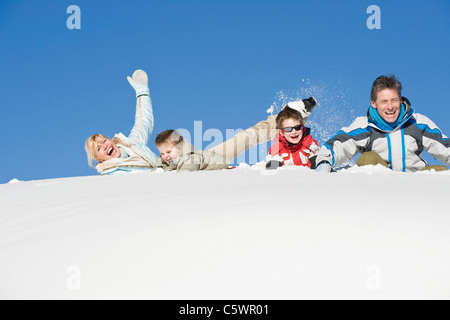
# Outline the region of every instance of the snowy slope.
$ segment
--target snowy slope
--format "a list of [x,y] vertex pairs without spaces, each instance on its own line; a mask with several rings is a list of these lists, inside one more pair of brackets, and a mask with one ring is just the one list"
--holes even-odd
[[383,168],[354,168],[331,174],[321,174],[302,168],[282,168],[274,174],[268,174],[258,166],[242,166],[237,169],[211,172],[134,174],[111,177],[95,176],[0,184],[0,299],[98,299],[103,298],[174,299],[349,299],[450,298],[450,214],[448,207],[450,173],[395,173]]

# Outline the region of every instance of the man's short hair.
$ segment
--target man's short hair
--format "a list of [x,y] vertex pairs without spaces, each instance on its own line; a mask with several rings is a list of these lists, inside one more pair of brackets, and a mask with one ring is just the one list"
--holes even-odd
[[179,143],[183,142],[183,136],[178,133],[177,131],[173,130],[166,130],[157,135],[156,139],[155,140],[155,146],[158,147],[164,144],[170,144],[174,146],[178,145]]
[[277,129],[282,129],[282,124],[284,120],[291,119],[298,120],[302,126],[304,122],[300,112],[289,107],[284,107],[279,113],[276,118],[276,123]]
[[379,92],[384,89],[391,89],[396,90],[399,96],[400,97],[401,97],[402,85],[400,81],[393,75],[384,76],[384,75],[379,77],[374,81],[371,92],[371,101],[376,101],[378,92]]

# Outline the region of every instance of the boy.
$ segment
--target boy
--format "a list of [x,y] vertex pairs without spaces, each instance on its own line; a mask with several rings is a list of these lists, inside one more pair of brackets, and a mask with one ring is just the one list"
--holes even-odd
[[[301,101],[287,104],[278,115],[276,119],[278,132],[274,139],[274,143],[270,149],[266,161],[266,169],[276,169],[281,166],[288,165],[304,166],[310,168],[315,166],[315,159],[319,150],[318,142],[311,137],[310,133],[310,129],[303,126],[306,120],[305,116],[309,116],[316,104],[315,98],[311,98]],[[304,110],[308,110],[309,114],[305,113]]]
[[204,150],[200,151],[195,151],[192,145],[188,142],[175,130],[166,130],[158,135],[155,141],[155,145],[160,152],[161,156],[156,161],[157,167],[162,168],[166,171],[171,171],[175,170],[180,171],[215,170],[228,168],[229,164],[226,157],[213,151]]
[[163,168],[165,172],[174,170],[181,171],[214,170],[227,169],[237,155],[258,144],[272,139],[276,132],[276,125],[275,116],[269,116],[266,121],[262,121],[250,128],[240,132],[230,139],[216,146],[209,150],[204,150],[196,151],[191,144],[182,137],[177,131],[171,130],[167,130],[159,134],[154,143],[162,155],[156,161],[157,168]]

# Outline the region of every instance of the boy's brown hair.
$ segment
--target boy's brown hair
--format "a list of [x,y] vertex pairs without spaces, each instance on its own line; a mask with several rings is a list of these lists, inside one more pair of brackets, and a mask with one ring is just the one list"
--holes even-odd
[[155,140],[155,146],[158,147],[166,143],[175,146],[182,142],[183,142],[183,136],[179,134],[176,130],[166,130],[157,135],[157,136]]
[[282,129],[282,125],[283,121],[289,119],[293,119],[299,121],[301,125],[304,125],[304,122],[300,112],[291,108],[286,106],[286,107],[282,109],[279,113],[276,118],[276,123],[277,129]]

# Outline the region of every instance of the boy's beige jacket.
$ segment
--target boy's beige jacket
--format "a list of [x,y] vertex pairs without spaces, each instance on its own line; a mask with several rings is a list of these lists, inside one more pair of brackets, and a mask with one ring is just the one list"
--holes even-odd
[[175,170],[180,171],[215,170],[225,169],[229,167],[230,163],[226,158],[226,157],[213,151],[206,150],[196,151],[192,145],[188,142],[184,140],[182,150],[177,157],[171,160],[169,164],[165,163],[160,156],[156,159],[156,163],[158,168],[162,168],[166,171],[171,171]]

